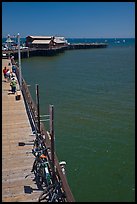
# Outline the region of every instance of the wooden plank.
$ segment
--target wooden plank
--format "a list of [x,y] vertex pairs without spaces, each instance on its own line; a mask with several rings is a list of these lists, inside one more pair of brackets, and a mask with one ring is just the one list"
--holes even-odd
[[[36,202],[41,192],[37,187],[34,178],[33,174],[25,178],[26,175],[30,174],[34,158],[34,157],[31,153],[32,145],[19,146],[18,143],[21,142],[29,142],[36,138],[32,136],[32,131],[29,122],[24,103],[22,93],[21,96],[21,100],[17,101],[15,99],[15,95],[9,94],[10,86],[8,82],[4,82],[4,77],[2,80],[2,202]],[[8,66],[10,59],[2,59],[2,70],[5,66],[11,70],[11,66]],[[1,76],[3,77],[3,72]]]

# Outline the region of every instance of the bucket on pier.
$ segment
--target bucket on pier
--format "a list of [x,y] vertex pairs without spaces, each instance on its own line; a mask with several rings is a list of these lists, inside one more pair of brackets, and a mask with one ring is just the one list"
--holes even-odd
[[21,94],[17,92],[16,93],[15,99],[18,100],[22,99],[21,98]]
[[21,95],[16,95],[15,98],[16,100],[20,100],[21,99]]

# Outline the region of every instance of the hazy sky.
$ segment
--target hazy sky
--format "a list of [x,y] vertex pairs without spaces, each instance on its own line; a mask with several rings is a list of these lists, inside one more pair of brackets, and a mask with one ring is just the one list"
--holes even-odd
[[8,34],[12,35],[17,35],[19,32],[21,37],[25,37],[29,35],[54,35],[63,36],[67,38],[79,38],[83,37],[88,38],[119,38],[117,37],[126,38],[135,37],[135,2],[2,2],[2,37],[7,37]]

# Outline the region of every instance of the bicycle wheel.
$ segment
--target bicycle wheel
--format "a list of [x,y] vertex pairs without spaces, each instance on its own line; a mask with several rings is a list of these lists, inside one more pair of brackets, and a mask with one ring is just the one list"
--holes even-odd
[[38,185],[42,185],[43,183],[43,168],[41,166],[40,162],[36,160],[34,164],[34,171],[36,182],[37,180]]
[[51,198],[52,198],[53,190],[54,190],[52,185],[49,189],[49,187],[45,189],[44,190],[40,195],[38,199],[38,202],[50,202]]

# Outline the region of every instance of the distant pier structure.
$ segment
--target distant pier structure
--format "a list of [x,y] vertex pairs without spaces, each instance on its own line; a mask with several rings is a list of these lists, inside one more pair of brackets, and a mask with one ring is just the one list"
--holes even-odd
[[68,49],[72,50],[73,49],[85,49],[100,48],[105,48],[109,45],[106,43],[76,43],[68,45]]
[[[21,47],[21,58],[28,58],[34,56],[53,56],[67,50],[81,49],[104,48],[105,48],[109,45],[106,43],[68,43],[65,39],[64,37],[50,36],[27,36],[26,39],[26,47]],[[12,48],[9,50],[4,50],[3,49],[2,54],[9,56],[9,55],[13,55],[16,60],[18,57],[18,49],[12,49]]]

